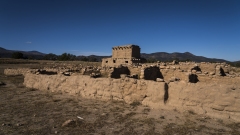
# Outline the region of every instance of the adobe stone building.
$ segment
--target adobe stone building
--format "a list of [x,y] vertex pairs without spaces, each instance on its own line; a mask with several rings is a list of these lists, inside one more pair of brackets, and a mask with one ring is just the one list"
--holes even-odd
[[102,61],[102,67],[113,67],[121,65],[126,65],[139,64],[141,62],[140,55],[140,47],[137,45],[129,44],[131,45],[116,46],[112,48],[112,57],[110,58],[103,58]]

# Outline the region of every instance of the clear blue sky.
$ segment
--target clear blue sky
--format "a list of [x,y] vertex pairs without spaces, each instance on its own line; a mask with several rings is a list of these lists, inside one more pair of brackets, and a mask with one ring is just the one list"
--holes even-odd
[[190,52],[199,56],[204,56],[212,58],[220,58],[233,61],[240,60],[240,0],[0,0],[0,47],[12,50],[20,50],[29,51],[36,50],[45,53],[50,53],[61,54],[65,52],[77,55],[111,55],[111,47],[114,46],[128,44],[136,44],[140,46],[142,53],[165,52]]

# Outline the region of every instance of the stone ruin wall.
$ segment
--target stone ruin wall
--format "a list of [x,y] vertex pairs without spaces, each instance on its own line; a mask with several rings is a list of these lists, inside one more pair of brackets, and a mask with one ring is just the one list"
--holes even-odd
[[235,67],[231,67],[231,66],[225,63],[189,63],[183,62],[178,64],[164,63],[144,64],[136,66],[124,66],[120,65],[116,67],[109,67],[89,66],[81,67],[77,66],[73,66],[53,68],[33,69],[26,68],[10,69],[5,69],[4,72],[5,75],[22,75],[27,73],[42,74],[62,74],[69,75],[75,73],[79,73],[85,75],[98,74],[100,78],[101,76],[106,77],[111,77],[112,74],[118,74],[118,77],[112,77],[113,78],[120,78],[120,74],[126,74],[130,76],[139,76],[135,79],[143,79],[157,81],[157,78],[159,78],[163,81],[168,83],[174,80],[183,80],[188,82],[187,79],[191,75],[196,75],[199,79],[199,81],[204,81],[208,80],[212,78],[221,77],[225,77],[229,78],[240,77],[240,73],[235,73]]
[[184,110],[195,110],[193,111],[199,114],[206,114],[215,117],[225,118],[229,118],[234,119],[240,121],[240,110],[239,106],[240,102],[240,87],[238,83],[240,80],[240,78],[230,79],[224,78],[226,79],[216,79],[216,78],[208,82],[190,83],[186,83],[182,81],[169,83],[168,87],[169,87],[168,91],[169,95],[168,104],[170,106],[176,106],[177,108],[181,108],[180,107]]
[[[240,121],[240,110],[239,106],[240,102],[240,87],[238,83],[240,80],[239,78],[224,79],[224,80],[215,78],[211,83],[204,82],[194,83],[188,83],[184,81],[178,81],[167,83],[163,82],[159,82],[148,80],[142,80],[130,78],[122,75],[120,79],[104,78],[92,78],[88,76],[74,74],[70,76],[60,75],[46,75],[26,73],[24,80],[24,85],[29,88],[31,88],[55,92],[59,92],[82,97],[87,98],[105,100],[114,100],[123,101],[129,104],[135,102],[139,102],[143,105],[146,105],[152,108],[175,108],[181,111],[188,110],[192,110],[199,114],[205,114],[210,115],[216,117],[221,117],[230,118],[235,120]],[[223,80],[226,83],[222,83]]]
[[29,74],[25,74],[24,85],[29,88],[33,88],[42,90],[46,90],[54,92],[58,92],[67,93],[73,95],[77,95],[81,96],[85,98],[89,98],[107,100],[113,100],[124,101],[129,104],[133,102],[140,102],[144,105],[150,105],[155,103],[158,104],[164,104],[165,84],[164,82],[161,83],[152,81],[142,80],[132,79],[134,78],[123,77],[119,79],[105,78],[90,78],[89,76],[79,75],[66,76],[62,75],[39,75],[33,74],[27,73]]
[[136,45],[128,45],[124,46],[117,46],[112,48],[112,58],[114,59],[118,59],[118,58],[122,59],[127,58],[127,59],[136,58],[140,58],[140,47]]
[[46,67],[37,69],[33,68],[9,68],[4,70],[4,74],[7,75],[23,75],[27,73],[40,74],[44,74],[48,75],[59,74],[67,75],[69,76],[74,73],[78,73],[82,75],[89,75],[94,73],[95,74],[100,74],[100,71],[101,67],[97,66],[84,66],[68,65],[69,66],[52,67],[54,68]]
[[[147,105],[153,108],[175,108],[181,111],[188,110],[192,110],[197,113],[211,115],[215,117],[220,117],[231,118],[240,121],[240,110],[239,106],[240,102],[240,74],[233,72],[233,68],[226,64],[222,63],[213,64],[209,63],[181,63],[177,64],[165,63],[155,63],[155,65],[147,65],[127,67],[111,68],[107,69],[95,67],[95,70],[99,70],[101,74],[103,70],[107,73],[109,78],[94,78],[88,75],[82,75],[88,71],[92,71],[93,67],[82,68],[79,72],[70,72],[74,70],[64,69],[67,71],[59,70],[56,71],[57,74],[45,74],[49,72],[53,72],[53,69],[49,69],[44,71],[33,69],[7,69],[3,72],[9,75],[24,74],[24,85],[27,87],[42,90],[48,90],[54,92],[60,92],[83,97],[104,100],[117,100],[127,102],[125,103],[139,102],[144,105]],[[199,81],[191,83],[191,79],[188,78],[192,75],[196,75],[198,80]],[[137,79],[131,78],[134,74],[139,76],[136,78],[143,78],[141,79]],[[224,72],[224,74],[221,73],[221,68]],[[147,75],[150,80],[146,80]],[[154,79],[150,78],[153,76]]]
[[103,58],[102,61],[102,67],[115,67],[121,65],[131,65],[135,63],[140,63],[140,47],[136,45],[126,45],[124,46],[117,46],[112,48],[112,57],[110,58]]
[[131,65],[135,63],[136,62],[129,58],[119,59],[109,58],[105,58],[103,59],[102,60],[102,67],[116,67],[120,65],[125,65],[126,66]]
[[[195,82],[195,83],[199,81],[204,82],[211,80],[213,78],[220,78],[224,77],[229,78],[240,77],[239,73],[234,72],[234,68],[229,65],[225,63],[209,63],[201,62],[203,63],[187,62],[182,62],[178,64],[166,63],[162,63],[144,64],[136,66],[129,66],[127,67],[129,71],[124,72],[118,72],[119,68],[120,69],[125,68],[125,66],[121,66],[110,68],[103,68],[99,71],[101,72],[110,75],[107,77],[111,77],[110,73],[114,72],[116,75],[117,71],[120,79],[120,74],[126,74],[130,76],[135,76],[135,75],[139,76],[136,78],[141,79],[152,80],[156,81],[169,82],[177,81]],[[193,81],[195,77],[196,81]],[[192,77],[192,81],[191,80]]]

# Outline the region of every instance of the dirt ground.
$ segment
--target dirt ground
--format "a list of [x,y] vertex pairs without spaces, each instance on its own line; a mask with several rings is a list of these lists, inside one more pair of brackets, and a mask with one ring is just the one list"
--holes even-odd
[[122,102],[112,101],[104,101],[85,99],[81,97],[65,95],[61,93],[54,93],[27,88],[23,86],[23,76],[6,76],[2,73],[5,68],[28,67],[39,67],[38,63],[24,64],[5,64],[1,63],[0,66],[0,135],[15,135],[19,134],[30,135],[48,135],[52,134],[69,135],[83,135],[87,134],[96,135],[107,135],[111,134],[130,135],[152,135],[156,134],[165,135],[197,135],[210,134],[223,135],[231,134],[240,135],[240,123],[226,119],[219,119],[213,118],[203,115],[199,115],[192,111],[187,111],[180,113],[177,109],[171,108],[166,108],[158,110],[143,106],[138,103],[134,103],[129,105]]

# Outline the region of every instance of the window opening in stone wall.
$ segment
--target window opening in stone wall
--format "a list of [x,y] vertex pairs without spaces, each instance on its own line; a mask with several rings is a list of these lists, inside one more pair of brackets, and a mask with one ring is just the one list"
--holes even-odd
[[128,61],[125,61],[125,63],[128,63]]
[[105,62],[108,63],[108,61]]
[[116,63],[116,60],[113,60],[113,63]]

